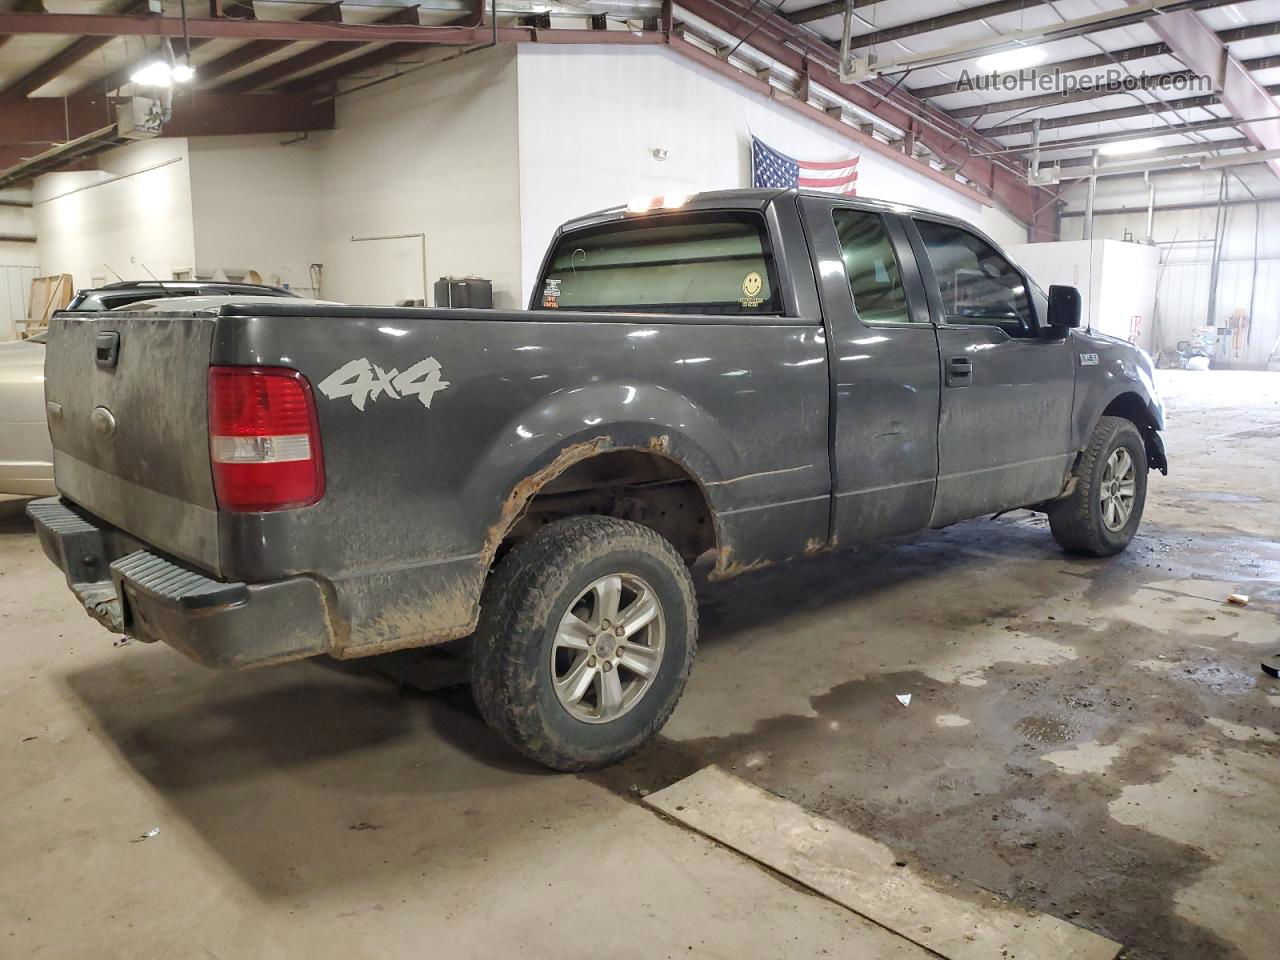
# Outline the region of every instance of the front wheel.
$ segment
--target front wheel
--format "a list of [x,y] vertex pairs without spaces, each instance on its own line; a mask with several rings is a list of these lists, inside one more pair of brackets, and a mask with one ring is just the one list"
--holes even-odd
[[696,603],[690,573],[673,547],[653,530],[629,521],[593,516],[557,520],[515,546],[497,567],[486,586],[472,656],[472,694],[485,720],[521,753],[546,766],[567,772],[594,769],[620,761],[654,736],[670,716],[684,688],[696,648]]
[[1099,421],[1075,471],[1075,487],[1070,495],[1049,505],[1048,512],[1051,530],[1058,543],[1069,552],[1098,557],[1113,555],[1125,549],[1136,534],[1144,508],[1147,485],[1148,466],[1144,441],[1136,426],[1130,420],[1103,415]]

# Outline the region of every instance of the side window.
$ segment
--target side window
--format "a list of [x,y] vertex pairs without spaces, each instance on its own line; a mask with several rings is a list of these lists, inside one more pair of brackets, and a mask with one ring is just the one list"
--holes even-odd
[[955,226],[917,219],[916,224],[924,243],[940,290],[947,321],[953,324],[977,324],[998,326],[1014,337],[1034,337],[1036,328],[1033,318],[1025,279],[991,244],[974,234]]
[[835,226],[856,311],[864,323],[873,324],[909,322],[913,319],[908,309],[906,297],[897,262],[881,216],[871,212],[849,209],[836,209],[833,214]]

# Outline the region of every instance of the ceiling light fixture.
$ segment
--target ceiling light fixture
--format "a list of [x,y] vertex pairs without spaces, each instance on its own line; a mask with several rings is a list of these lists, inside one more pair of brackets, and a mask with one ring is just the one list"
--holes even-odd
[[1138,139],[1126,140],[1102,145],[1098,149],[1101,154],[1111,156],[1120,156],[1153,151],[1161,145],[1157,138],[1136,138]]
[[141,86],[158,87],[162,88],[171,86],[175,83],[190,83],[194,78],[195,70],[187,64],[181,63],[171,65],[163,60],[154,60],[145,64],[130,75],[130,81]]
[[1035,66],[1043,62],[1047,56],[1046,50],[1037,46],[1024,46],[983,56],[976,60],[976,66],[980,71],[1003,72],[1019,70]]

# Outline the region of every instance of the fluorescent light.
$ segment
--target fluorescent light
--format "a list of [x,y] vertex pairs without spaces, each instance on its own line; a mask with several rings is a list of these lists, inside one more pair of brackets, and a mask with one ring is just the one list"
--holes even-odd
[[1045,50],[1037,46],[1019,47],[1013,49],[995,53],[977,59],[976,64],[979,70],[996,72],[1013,71],[1035,66],[1044,61],[1047,55]]
[[172,73],[167,63],[160,61],[151,61],[132,73],[130,79],[133,83],[145,86],[160,87],[169,87],[173,81]]
[[181,63],[172,66],[163,60],[155,60],[144,65],[130,75],[131,82],[144,86],[157,87],[170,87],[174,82],[187,83],[194,79],[195,73],[194,69],[187,64]]
[[1161,145],[1156,138],[1136,138],[1136,139],[1121,141],[1100,146],[1099,153],[1112,156],[1121,155],[1128,155],[1153,151]]

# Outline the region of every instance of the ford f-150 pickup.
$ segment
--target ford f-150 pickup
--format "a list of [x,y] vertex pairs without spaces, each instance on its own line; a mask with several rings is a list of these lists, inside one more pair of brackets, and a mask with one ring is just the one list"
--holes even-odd
[[114,632],[166,642],[208,666],[243,667],[318,655],[351,658],[469,638],[473,695],[485,719],[522,753],[559,770],[586,770],[619,760],[653,736],[671,714],[689,675],[698,626],[690,564],[707,556],[717,577],[1022,506],[1047,512],[1053,535],[1066,550],[1102,557],[1125,549],[1141,521],[1149,469],[1167,470],[1150,358],[1129,343],[1080,330],[1080,294],[1069,286],[1043,291],[987,237],[958,219],[903,206],[803,192],[744,190],[648,201],[579,218],[556,231],[526,312],[366,307],[264,298],[171,299],[100,314],[58,314],[50,325],[45,392],[59,496],[29,505],[43,546],[89,612]]

